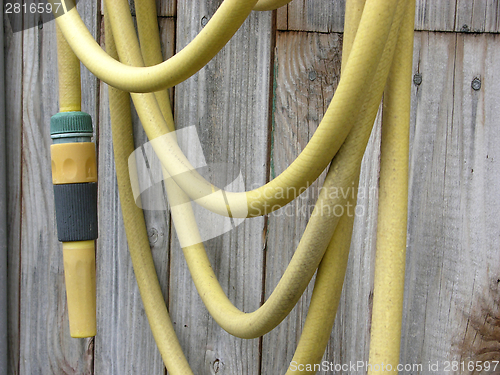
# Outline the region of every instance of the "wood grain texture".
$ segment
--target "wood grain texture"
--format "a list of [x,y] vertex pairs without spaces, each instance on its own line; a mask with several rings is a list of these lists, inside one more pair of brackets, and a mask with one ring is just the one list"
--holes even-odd
[[[216,167],[220,172],[211,181],[222,188],[241,170],[246,188],[254,188],[265,183],[268,166],[268,144],[270,64],[272,49],[272,12],[254,12],[222,51],[201,71],[175,88],[175,117],[178,128],[196,126],[206,163],[225,163]],[[259,373],[260,354],[259,349],[259,339],[243,340],[231,336],[224,331],[210,318],[194,287],[175,234],[172,241],[170,304],[171,315],[182,346],[195,374],[228,374],[242,375]],[[236,307],[248,312],[259,308],[262,296],[264,244],[263,238],[264,218],[246,219],[234,230],[205,242],[205,246],[215,272],[223,289]],[[207,1],[194,4],[178,2],[177,51],[181,49],[201,30],[203,17],[209,19],[219,5],[219,1]]]
[[416,0],[415,25],[415,30],[455,31],[456,1],[442,0]]
[[464,0],[457,0],[457,5],[456,23],[455,31],[485,32],[500,32],[500,2],[497,0],[470,1]]
[[5,87],[6,143],[7,183],[7,237],[8,259],[7,269],[8,275],[8,347],[9,351],[8,368],[9,374],[19,374],[19,365],[20,327],[19,314],[20,292],[21,214],[22,209],[21,188],[22,159],[21,155],[22,139],[22,110],[23,58],[22,33],[13,33],[12,27],[6,18],[4,26]]
[[58,112],[57,99],[57,73],[54,67],[56,63],[55,23],[45,23],[42,28],[31,28],[23,32],[22,153],[22,199],[20,269],[20,365],[19,372],[23,374],[88,374],[92,373],[93,349],[92,340],[75,340],[70,338],[68,321],[61,248],[56,236],[53,197],[51,186],[50,154],[49,147],[51,143],[49,127],[50,116]]
[[[100,234],[97,251],[97,283],[98,329],[99,333],[96,337],[95,374],[164,374],[165,369],[147,320],[130,259],[119,200],[114,163],[107,86],[103,84],[101,88],[99,140],[99,218]],[[161,182],[141,196],[147,228],[156,269],[165,300],[168,300],[168,284],[170,240],[170,223],[164,191]],[[172,56],[175,34],[175,23],[172,18],[160,19],[161,33],[164,37],[163,42],[165,57]],[[137,116],[134,111],[134,137],[137,148],[148,141]],[[151,178],[155,181],[161,181],[161,169],[157,168],[146,169],[142,168],[141,182]]]
[[[407,273],[407,279],[401,360],[406,363],[440,363],[443,367],[444,361],[499,359],[499,339],[495,329],[498,316],[498,282],[500,271],[497,260],[499,255],[498,201],[490,189],[500,181],[500,170],[495,160],[498,153],[498,126],[499,106],[491,99],[491,92],[498,89],[499,74],[494,61],[498,61],[499,39],[497,35],[434,34],[423,32],[416,35],[414,70],[422,73],[422,84],[415,88],[413,108]],[[481,79],[481,87],[476,90],[470,85],[475,78]]]
[[[500,2],[496,0],[457,0],[453,1],[445,0],[416,0],[415,30],[438,31],[483,32],[500,33]],[[278,10],[278,30],[289,30],[323,32],[343,32],[345,0],[340,1],[320,0],[294,0]]]
[[345,0],[328,1],[318,0],[294,0],[287,5],[288,11],[288,23],[287,21],[288,30],[303,31],[330,32],[343,32]]
[[[340,34],[323,34],[295,32],[278,32],[277,37],[275,65],[275,78],[273,98],[274,108],[272,141],[271,148],[271,179],[280,174],[300,153],[314,133],[326,110],[339,80],[342,38]],[[269,215],[266,256],[266,299],[271,294],[285,270],[303,234],[325,177],[325,173],[300,197],[283,208]],[[312,282],[288,317],[276,329],[264,336],[262,355],[262,374],[284,374],[294,354],[306,315],[312,289]]]

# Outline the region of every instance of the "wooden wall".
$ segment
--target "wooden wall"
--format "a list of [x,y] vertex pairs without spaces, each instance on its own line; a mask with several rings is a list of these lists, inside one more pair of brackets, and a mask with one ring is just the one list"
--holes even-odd
[[[422,364],[424,368],[401,372],[431,374],[428,364],[438,362],[442,374],[447,360],[500,360],[500,166],[500,34],[500,2],[496,0],[418,0],[413,71],[407,272],[401,356],[401,364]],[[98,147],[100,235],[97,245],[98,333],[94,340],[69,338],[61,248],[56,238],[49,158],[49,119],[57,110],[57,72],[54,22],[14,34],[6,20],[5,43],[7,105],[9,265],[9,374],[165,374],[165,370],[149,329],[128,254],[115,180],[106,87],[83,68],[83,109],[93,116]],[[231,41],[204,69],[172,91],[177,127],[196,126],[207,162],[231,162],[241,169],[247,187],[260,185],[281,172],[298,154],[314,132],[334,92],[339,79],[344,1],[296,0],[276,12],[253,13]],[[145,211],[156,267],[178,336],[195,374],[272,375],[285,373],[299,339],[312,289],[308,289],[288,318],[272,332],[259,339],[241,340],[228,335],[210,318],[193,286],[167,211]],[[206,242],[206,248],[222,286],[237,307],[251,312],[272,292],[290,259],[307,223],[310,205],[316,200],[319,180],[307,195],[269,217],[247,220],[235,230]],[[380,125],[377,121],[364,161],[360,186],[363,193],[358,202],[363,214],[357,217],[341,305],[324,359],[338,364],[368,360],[374,263],[380,135]],[[220,4],[218,0],[189,1],[161,0],[158,7],[165,58],[184,47],[201,29],[203,17],[210,18]],[[93,36],[103,41],[101,8],[91,1],[80,1],[78,7]],[[138,146],[147,140],[136,119],[136,141]],[[165,200],[161,192],[149,199]],[[449,373],[473,373],[460,370]]]

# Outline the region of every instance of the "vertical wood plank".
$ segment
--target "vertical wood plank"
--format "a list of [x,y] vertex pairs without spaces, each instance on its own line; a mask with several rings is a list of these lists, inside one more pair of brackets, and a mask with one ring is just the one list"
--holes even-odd
[[485,32],[500,32],[500,2],[496,0],[468,1],[464,0],[457,0],[456,31]]
[[316,0],[294,0],[287,5],[288,11],[288,30],[326,32],[343,32],[345,4],[345,0],[332,1]]
[[157,0],[157,13],[159,17],[174,17],[176,16],[177,8],[177,0]]
[[[455,195],[450,203],[449,194],[445,196],[445,183],[454,183],[455,178],[451,178],[451,165],[444,170],[448,147],[456,153],[457,147],[456,143],[452,148],[453,112],[453,94],[455,69],[455,50],[456,36],[452,34],[441,34],[422,32],[415,37],[414,62],[414,71],[418,71],[422,76],[422,83],[414,88],[413,116],[411,136],[410,166],[408,236],[405,301],[404,311],[411,311],[411,315],[404,318],[401,357],[406,363],[420,363],[438,360],[453,360],[448,357],[450,341],[449,333],[441,327],[446,326],[449,304],[448,300],[441,308],[441,299],[450,294],[453,282],[444,275],[450,270],[449,260],[457,255],[458,239],[453,235],[446,236],[446,231],[454,229],[457,217],[449,217],[457,213],[452,207],[459,204]],[[457,170],[456,160],[454,164],[456,177]],[[447,252],[453,252],[448,259]],[[457,264],[453,260],[454,270]]]
[[[461,244],[457,283],[452,295],[452,303],[456,311],[453,331],[462,333],[452,339],[452,355],[460,355],[460,360],[469,361],[477,361],[498,360],[500,353],[499,323],[500,319],[500,267],[498,261],[500,257],[500,220],[497,214],[500,207],[500,203],[494,189],[500,182],[500,166],[497,161],[500,138],[500,126],[498,122],[500,111],[495,95],[500,87],[500,73],[497,66],[500,59],[500,35],[462,35],[457,37],[457,50],[454,98],[454,127],[459,128],[458,146],[461,150],[457,156],[460,167],[460,180],[452,188],[460,193],[459,237]],[[480,88],[477,84],[478,79],[481,83]]]
[[[212,182],[222,187],[227,184],[225,175],[236,176],[241,169],[247,190],[261,185],[266,182],[269,109],[269,90],[273,33],[271,12],[254,12],[222,51],[201,71],[175,88],[175,118],[178,129],[195,125],[207,163],[227,163],[227,170],[217,175]],[[171,315],[182,346],[195,374],[258,374],[260,358],[259,339],[241,340],[226,333],[210,318],[192,282],[176,236],[172,240],[170,304]],[[205,242],[205,246],[215,272],[223,289],[235,306],[246,311],[253,311],[259,307],[262,295],[263,262],[264,246],[263,240],[264,218],[246,219],[234,230]],[[178,2],[177,51],[182,48],[202,29],[202,20],[208,20],[219,5],[220,1],[208,1],[195,4]]]
[[[341,49],[342,39],[341,34],[319,34],[315,33],[279,32],[277,38],[275,66],[276,74],[273,99],[274,113],[272,141],[271,178],[277,176],[295,159],[314,133],[326,110],[340,78]],[[266,267],[266,299],[271,294],[286,268],[302,236],[318,196],[319,191],[325,176],[325,173],[300,197],[283,208],[269,215],[269,222],[267,236]],[[312,289],[312,282],[288,317],[277,328],[263,337],[262,364],[262,374],[281,374],[286,372],[296,347],[306,315]]]
[[[101,88],[99,143],[99,213],[100,237],[98,241],[97,273],[98,289],[98,335],[96,339],[95,374],[164,374],[164,365],[151,332],[137,285],[128,249],[119,200],[113,154],[107,87],[103,84]],[[163,187],[158,184],[146,194],[141,195],[143,207],[148,208],[144,213],[156,270],[164,296],[168,300],[170,222]],[[165,58],[170,57],[173,53],[175,33],[175,20],[171,18],[161,18],[159,22]],[[137,148],[148,141],[137,116],[134,111],[134,137]],[[156,181],[161,180],[161,169],[153,168],[149,170],[140,170],[145,172],[144,178],[152,177]]]
[[451,31],[455,30],[456,1],[442,0],[416,0],[415,30]]
[[[422,74],[422,84],[415,89],[415,100],[413,106],[413,120],[411,160],[409,228],[405,312],[401,359],[406,363],[431,363],[455,360],[482,360],[498,358],[498,339],[497,331],[499,294],[498,281],[500,272],[497,261],[499,250],[498,200],[488,193],[491,186],[499,181],[500,170],[494,159],[497,155],[499,110],[489,93],[498,89],[499,75],[494,63],[498,58],[498,35],[483,35],[418,33],[416,40],[414,69]],[[482,85],[475,90],[472,86],[473,78],[481,78]]]
[[22,142],[22,95],[23,73],[23,57],[22,32],[13,33],[12,29],[15,25],[11,25],[6,17],[4,25],[5,90],[6,139],[7,185],[7,211],[8,287],[8,344],[9,354],[8,370],[9,374],[19,374],[20,316],[20,287],[21,235],[21,213],[22,209],[21,190],[22,186],[21,182],[22,164],[21,152]]
[[91,373],[93,358],[93,340],[72,340],[69,333],[61,248],[56,236],[49,148],[51,143],[49,127],[50,116],[58,112],[57,97],[56,46],[55,26],[53,22],[23,31],[23,51],[22,170],[21,261],[20,310],[20,374]]

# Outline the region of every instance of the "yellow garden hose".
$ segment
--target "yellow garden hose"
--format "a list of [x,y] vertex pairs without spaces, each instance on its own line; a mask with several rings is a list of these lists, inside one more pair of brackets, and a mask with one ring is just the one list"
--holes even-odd
[[[158,65],[145,68],[128,66],[113,59],[101,49],[92,37],[79,15],[75,7],[70,6],[71,10],[56,19],[66,39],[81,62],[94,74],[100,79],[117,88],[130,92],[151,92],[174,86],[190,77],[209,62],[234,34],[250,13],[257,0],[226,0],[195,39],[181,51],[168,60]],[[119,2],[107,5],[117,6]],[[69,2],[73,0],[65,0]]]
[[[132,98],[147,134],[162,163],[169,173],[190,197],[206,208],[221,215],[228,216],[226,200],[230,203],[232,217],[260,216],[275,210],[291,201],[317,178],[326,167],[340,147],[356,119],[359,103],[371,87],[371,83],[387,40],[397,0],[381,2],[371,1],[365,9],[351,57],[345,69],[335,95],[319,127],[306,147],[295,161],[280,175],[262,187],[245,193],[221,192],[201,177],[188,162],[177,145],[167,137],[160,137],[169,131],[153,94],[133,94]],[[138,43],[132,39],[135,34],[127,3],[120,0],[109,11],[110,20],[117,43],[118,51],[122,50],[121,59],[131,65],[143,65]],[[67,15],[57,18],[60,24]],[[95,60],[100,60],[98,55]]]
[[[245,314],[234,307],[224,294],[213,273],[202,243],[184,248],[185,256],[196,286],[209,311],[220,325],[231,334],[245,338],[257,337],[266,333],[277,325],[291,310],[307,285],[318,265],[331,237],[332,230],[326,228],[334,228],[338,219],[334,216],[328,220],[327,215],[321,216],[315,212],[294,257],[277,288],[263,306],[253,313]],[[342,203],[341,199],[329,200],[324,197],[329,195],[328,185],[334,188],[341,186],[346,189],[350,187],[358,169],[371,129],[377,110],[388,69],[387,67],[378,81],[378,89],[374,89],[368,118],[363,117],[364,125],[359,136],[356,131],[348,139],[346,151],[337,158],[325,183],[324,196],[319,196],[318,207],[333,207]],[[200,237],[196,233],[196,223],[193,215],[188,208],[178,206],[172,214],[175,226],[182,244],[184,236]],[[174,198],[184,202],[183,192],[167,180],[167,187],[172,206],[176,206]],[[395,27],[390,38],[394,42],[382,60],[391,61],[398,27]],[[354,173],[348,165],[354,165]],[[379,66],[385,67],[390,66],[386,63]],[[201,241],[185,241],[193,243]],[[142,20],[138,19],[138,25]]]
[[[296,251],[291,261],[279,283],[264,305],[254,312],[245,314],[235,308],[223,292],[211,268],[202,243],[182,249],[196,287],[209,312],[220,326],[233,335],[244,338],[251,338],[260,336],[272,329],[291,311],[310,281],[327,247],[339,218],[331,213],[333,217],[323,208],[346,204],[345,200],[334,194],[335,190],[339,188],[346,190],[353,186],[358,177],[361,161],[377,111],[390,65],[381,63],[372,92],[360,112],[360,118],[333,161],[312,215]],[[184,236],[192,236],[197,229],[193,214],[183,205],[182,218],[177,218],[178,205],[173,213],[173,219],[181,244]],[[394,24],[387,50],[383,55],[383,60],[391,61],[405,2],[401,0],[398,19]]]
[[[391,70],[384,96],[379,196],[373,307],[369,359],[369,374],[379,373],[381,369],[387,372],[396,371],[399,362],[403,303],[407,222],[409,149],[410,93],[412,65],[415,0],[410,0],[408,5]],[[382,366],[383,363],[385,368],[378,367],[378,372],[376,365]]]
[[81,111],[81,94],[80,71],[80,62],[69,46],[60,29],[56,24],[58,63],[58,70],[59,106],[61,112]]
[[[192,372],[185,358],[175,333],[166,307],[158,280],[149,244],[143,212],[135,203],[130,183],[128,164],[128,159],[134,150],[132,122],[130,107],[130,97],[128,93],[109,87],[108,89],[109,95],[110,111],[113,141],[113,147],[120,200],[129,250],[131,257],[138,286],[152,332],[165,365],[172,375],[190,375]],[[106,22],[106,47],[109,54],[117,57],[111,30]],[[113,110],[120,107],[119,111]]]
[[[249,192],[235,193],[225,192],[231,207],[229,214],[222,194],[212,194],[215,188],[192,168],[174,140],[162,136],[175,129],[167,88],[192,75],[214,56],[231,37],[254,6],[259,10],[272,9],[287,1],[247,1],[225,0],[210,22],[190,45],[172,58],[162,63],[154,0],[139,1],[136,5],[140,47],[134,29],[127,2],[120,0],[111,3],[105,0],[106,37],[107,54],[93,41],[75,9],[58,18],[58,24],[78,57],[100,78],[117,88],[108,87],[115,159],[120,197],[129,247],[138,285],[152,331],[168,371],[173,374],[192,374],[175,334],[165,305],[154,267],[142,211],[136,206],[130,184],[128,159],[134,150],[132,134],[129,95],[119,89],[136,92],[131,95],[144,128],[165,169],[167,193],[172,206],[178,200],[185,201],[189,197],[215,212],[236,217],[263,215],[282,206],[295,198],[297,192],[315,180],[333,158],[316,206],[295,254],[278,285],[263,306],[249,314],[237,309],[225,295],[214,274],[202,243],[191,239],[199,237],[190,205],[179,205],[171,214],[181,244],[185,238],[196,245],[183,247],[184,254],[197,289],[209,312],[223,329],[238,337],[251,338],[265,334],[282,321],[294,306],[319,266],[310,307],[304,328],[293,362],[297,364],[317,363],[321,360],[337,310],[346,267],[354,216],[337,217],[332,208],[338,205],[356,205],[355,198],[346,199],[330,193],[336,189],[351,189],[358,184],[361,160],[390,70],[392,75],[385,93],[389,99],[384,105],[384,124],[389,123],[382,150],[381,195],[393,193],[386,181],[393,167],[385,155],[396,155],[398,172],[407,163],[408,148],[399,144],[399,137],[406,134],[403,129],[394,135],[392,117],[402,116],[407,126],[406,109],[409,88],[400,82],[408,78],[408,59],[411,67],[411,46],[407,45],[413,34],[413,19],[410,28],[408,24],[414,10],[414,1],[409,4],[404,0],[376,1],[348,0],[347,5],[342,77],[335,96],[314,136],[298,158],[278,177],[264,186]],[[379,265],[384,242],[399,257],[393,269],[399,270],[403,258],[403,274],[394,272],[400,283],[404,277],[404,241],[401,236],[406,234],[406,223],[394,230],[393,219],[380,211],[378,231],[399,234],[377,242],[376,290],[396,296],[401,295],[401,287],[393,292],[377,280],[382,274]],[[373,348],[370,352],[370,362],[395,357],[393,346],[386,347],[384,341],[388,338],[372,331]],[[396,183],[398,220],[406,218],[405,193],[408,187],[402,175]],[[61,81],[76,84],[75,63],[65,68],[68,78]],[[295,194],[277,196],[276,192],[294,190]],[[387,307],[387,302],[376,302],[380,312]],[[312,373],[317,371],[294,371],[290,369],[287,373]],[[85,47],[92,48],[88,56],[82,56]],[[390,335],[394,340],[401,323]],[[402,311],[395,308],[390,311],[397,316]],[[390,321],[378,323],[383,330]],[[401,23],[405,25],[403,34],[399,32]],[[69,94],[68,103],[76,102]],[[157,91],[153,93],[136,93],[140,91]],[[396,95],[405,97],[401,103]]]
[[[135,4],[138,31],[141,49],[141,54],[143,57],[145,66],[151,66],[161,63],[163,59],[161,48],[160,34],[157,23],[157,19],[156,4],[155,0],[144,0]],[[154,93],[163,117],[165,121],[168,131],[171,132],[175,130],[174,120],[170,103],[169,92],[167,88]]]
[[[287,374],[315,373],[314,366],[311,371],[307,371],[307,364],[319,364],[330,337],[330,333],[333,326],[342,288],[348,258],[353,222],[354,217],[343,215],[318,269],[315,285],[303,331],[295,354],[291,363],[291,368]],[[354,127],[336,157],[344,150],[364,150],[369,136],[371,128],[377,112],[378,102],[368,99],[363,107],[360,127]],[[364,6],[364,0],[348,1],[346,7],[344,42],[343,66],[348,58],[352,40]],[[396,38],[401,44],[401,36],[398,40],[400,22],[395,22],[391,31],[389,45],[394,48],[386,52],[388,61],[392,61]],[[400,2],[396,14],[396,19],[402,20],[405,13],[412,12],[406,2]],[[378,75],[384,82],[389,72],[390,64],[380,64]],[[374,85],[378,90],[383,90],[383,86]],[[356,145],[353,140],[357,140],[362,147]],[[356,205],[355,197],[350,203]],[[357,186],[357,179],[354,186]],[[301,367],[305,371],[300,371]],[[359,178],[359,169],[357,174]]]

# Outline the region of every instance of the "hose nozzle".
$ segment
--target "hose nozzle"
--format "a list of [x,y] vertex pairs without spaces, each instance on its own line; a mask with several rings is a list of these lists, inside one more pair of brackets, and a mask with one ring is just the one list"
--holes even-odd
[[79,111],[73,112],[62,112],[53,116],[51,120],[51,135],[53,142],[51,153],[52,174],[56,212],[58,238],[63,244],[63,254],[70,329],[71,336],[78,338],[95,336],[96,328],[95,240],[98,234],[97,221],[97,173],[95,149],[95,144],[91,142],[93,129],[90,115]]
[[71,336],[77,338],[96,336],[96,284],[95,261],[95,244],[93,240],[85,241],[63,242],[63,253],[65,278],[70,330]]

